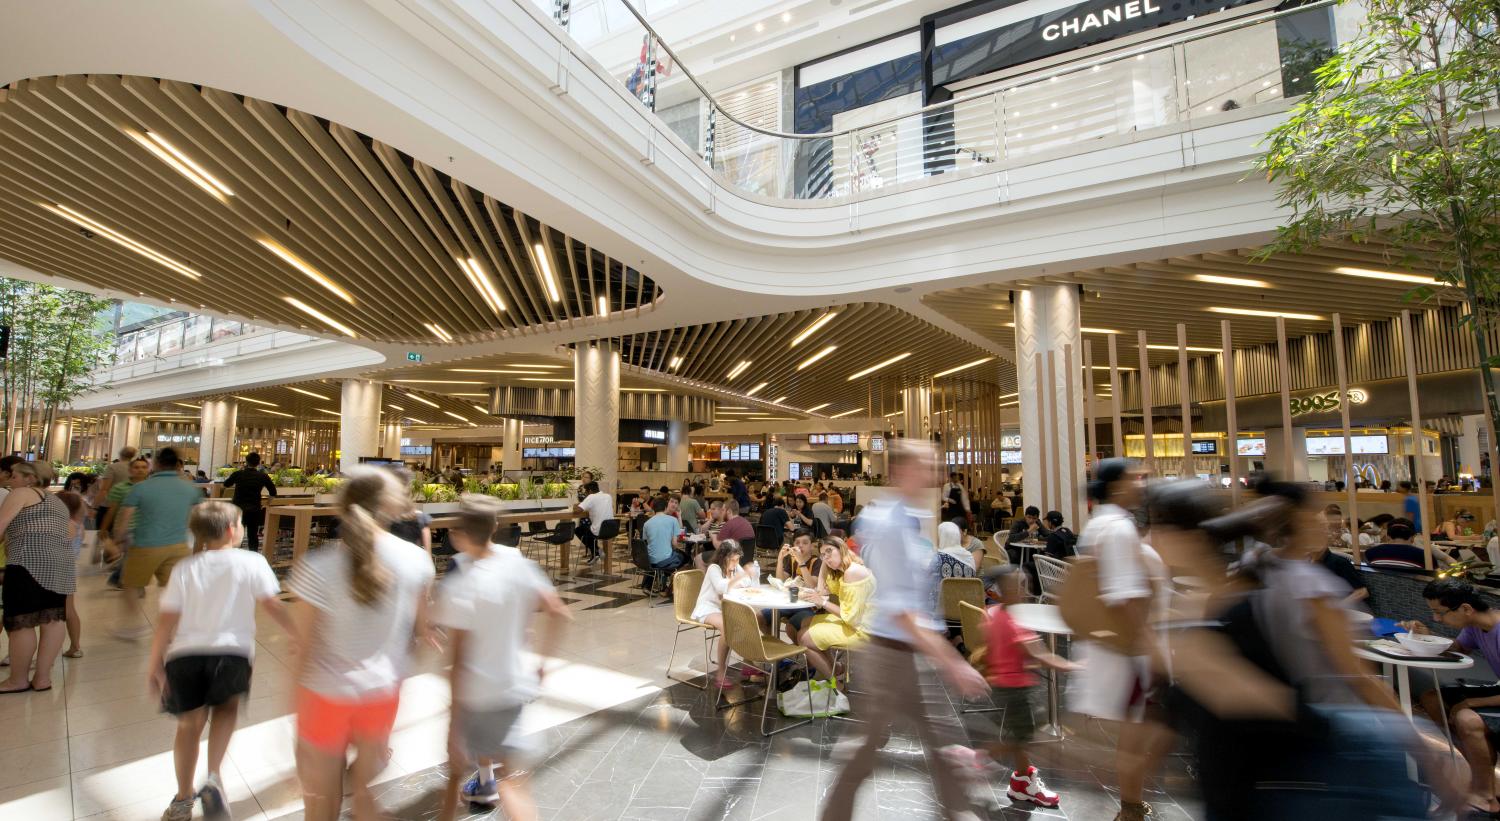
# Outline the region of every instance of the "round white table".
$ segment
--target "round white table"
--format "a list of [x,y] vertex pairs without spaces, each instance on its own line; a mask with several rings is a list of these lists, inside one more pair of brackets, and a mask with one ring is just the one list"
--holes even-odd
[[753,587],[740,587],[725,594],[725,600],[758,609],[781,610],[791,610],[810,609],[816,607],[812,602],[800,599],[791,602],[787,593],[766,585]]
[[[1005,607],[1017,626],[1046,635],[1050,652],[1056,653],[1056,636],[1072,636],[1073,632],[1062,618],[1058,607],[1050,604],[1019,604]],[[1042,732],[1049,734],[1060,740],[1065,736],[1059,720],[1060,698],[1057,671],[1048,671],[1048,726],[1041,728]]]
[[1467,655],[1461,655],[1458,659],[1437,657],[1396,656],[1378,652],[1356,644],[1354,650],[1355,656],[1382,664],[1382,675],[1390,677],[1394,671],[1398,696],[1402,709],[1409,718],[1413,713],[1409,675],[1411,669],[1429,669],[1433,678],[1434,687],[1438,686],[1438,670],[1464,670],[1473,667],[1474,659]]

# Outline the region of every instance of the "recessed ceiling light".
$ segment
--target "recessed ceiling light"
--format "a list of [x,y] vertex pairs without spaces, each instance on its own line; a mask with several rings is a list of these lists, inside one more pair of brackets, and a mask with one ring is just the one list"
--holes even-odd
[[749,360],[742,360],[727,373],[726,377],[726,381],[732,381],[749,367],[753,363]]
[[[1212,353],[1220,353],[1222,349],[1209,347],[1203,347],[1187,346],[1185,350],[1189,352]],[[1178,351],[1179,349],[1177,345],[1154,344],[1149,344],[1146,346],[1148,350],[1173,351]]]
[[792,16],[790,12],[783,12],[781,16],[781,21],[784,23],[788,23],[792,20]]
[[275,403],[243,396],[239,395],[233,395],[233,398],[255,404],[271,407],[279,407],[279,405]]
[[423,420],[413,417],[403,417],[414,423],[423,425],[428,424],[425,420]]
[[534,256],[542,275],[547,292],[553,302],[562,301],[558,285],[553,273],[549,256],[543,243],[538,242],[533,245]]
[[394,410],[399,411],[404,411],[403,407],[392,404],[389,404],[388,407]]
[[449,333],[440,326],[434,323],[428,322],[423,324],[436,336],[443,342],[452,342],[453,338]]
[[763,382],[758,384],[746,392],[745,396],[753,396],[764,388],[768,386],[769,382]]
[[196,280],[202,277],[201,273],[114,230],[105,226],[75,210],[61,204],[53,205],[38,203],[45,209],[98,235],[129,249],[170,269]]
[[268,238],[259,238],[258,243],[288,264],[330,292],[334,294],[349,304],[354,304],[355,300],[352,295],[309,264],[277,242]]
[[759,22],[755,24],[755,32],[759,33],[764,31],[764,23]]
[[498,314],[506,310],[505,305],[493,283],[475,258],[460,258],[456,260],[467,278],[491,309]]
[[575,379],[568,378],[534,377],[523,377],[521,381],[561,383],[574,383]]
[[999,396],[998,399],[1002,400],[1010,398],[1017,397],[1019,393],[1010,393],[1005,395]]
[[828,311],[817,319],[812,322],[791,341],[790,347],[795,347],[807,338],[816,332],[830,321],[837,315],[838,311]]
[[173,404],[184,407],[201,410],[201,405],[196,405],[188,403],[178,402],[174,402]]
[[865,369],[850,375],[846,381],[851,381],[868,375],[905,359],[912,355],[910,351],[891,358]]
[[895,412],[888,413],[883,415],[883,418],[889,418],[895,416],[900,415],[904,413],[904,411],[893,411]]
[[1197,281],[1206,283],[1241,287],[1264,288],[1272,287],[1271,283],[1257,279],[1209,274],[1194,274],[1191,278]]
[[1210,312],[1226,314],[1272,318],[1279,317],[1289,319],[1311,321],[1319,321],[1325,319],[1321,315],[1287,312],[1214,306],[1205,309]]
[[221,201],[234,195],[233,191],[171,143],[159,134],[149,131],[143,135],[131,129],[124,129],[127,135],[187,179]]
[[439,407],[437,403],[413,393],[405,394],[406,398],[414,400],[434,408]]
[[780,404],[788,398],[787,394],[772,400],[772,404]]
[[610,313],[608,297],[601,294],[597,299],[597,314],[602,317],[608,317]]
[[465,422],[470,422],[467,418],[453,412],[444,410],[443,413],[457,420]]
[[1358,277],[1402,282],[1420,285],[1434,285],[1439,284],[1439,280],[1429,276],[1358,268],[1354,267],[1339,267],[1334,270],[1341,274]]
[[488,410],[480,406],[476,405],[471,405],[472,408],[478,412],[484,414],[488,414],[489,412]]
[[978,366],[994,359],[994,356],[988,356],[978,360],[962,365],[934,374],[932,378],[936,379]]
[[833,403],[829,402],[826,402],[807,409],[806,410],[807,413],[813,413],[827,407]]
[[[1120,331],[1113,329],[1090,327],[1081,327],[1080,330],[1083,333],[1087,333],[1107,335],[1117,335],[1121,333]],[[1011,322],[1002,324],[1003,327],[1014,328],[1016,323]]]
[[999,407],[1010,407],[1018,405],[1020,403],[1017,401],[1006,402],[1000,403]]
[[255,410],[254,413],[262,413],[285,417],[292,418],[293,414],[276,411],[266,410]]
[[[1094,370],[1107,371],[1111,369],[1109,365],[1094,365],[1090,367]],[[1122,365],[1117,365],[1115,369],[1121,371],[1133,371],[1134,368]]]
[[330,401],[330,398],[304,389],[288,386],[289,390],[315,398],[324,401]]
[[673,356],[668,365],[669,369],[676,369],[683,363],[683,356]]
[[337,416],[341,417],[340,412],[319,408],[313,410],[317,412],[328,414],[333,416]]
[[828,418],[839,418],[862,412],[863,412],[864,408],[858,408],[832,415]]
[[426,384],[467,385],[483,385],[488,383],[483,381],[463,380],[420,379],[393,379],[388,381],[394,383]]
[[806,359],[797,366],[797,370],[805,369],[830,354],[837,349],[837,345],[829,345]]

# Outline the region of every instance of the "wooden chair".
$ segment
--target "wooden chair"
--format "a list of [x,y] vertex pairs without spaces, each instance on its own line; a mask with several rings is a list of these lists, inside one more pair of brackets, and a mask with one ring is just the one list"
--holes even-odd
[[[723,604],[724,635],[723,639],[745,663],[763,665],[767,668],[768,681],[759,697],[764,699],[761,715],[760,732],[766,737],[811,723],[811,717],[770,731],[766,731],[769,707],[777,692],[778,668],[780,661],[793,658],[805,658],[805,648],[762,634],[755,611],[745,605],[725,600]],[[721,708],[747,703],[755,699],[754,698],[723,704]],[[810,677],[805,683],[810,701],[812,697]],[[715,704],[723,697],[721,690]]]
[[1036,569],[1039,588],[1039,600],[1045,603],[1053,603],[1060,592],[1068,574],[1069,566],[1067,562],[1044,554],[1035,554],[1032,558]]
[[940,599],[944,619],[950,622],[961,623],[961,613],[960,604],[966,602],[982,608],[984,604],[983,581],[975,576],[966,578],[945,578],[941,580]]
[[[965,646],[969,653],[968,659],[971,664],[982,673],[986,672],[985,659],[987,646],[984,626],[985,610],[967,601],[960,601],[959,610],[962,638]],[[960,712],[965,713],[979,713],[1001,711],[1002,707],[972,707],[962,706]]]
[[979,570],[981,577],[985,571],[993,568],[1008,565],[1009,561],[1008,555],[999,557],[991,555],[987,550],[981,561]]
[[[674,575],[672,581],[674,618],[677,624],[672,650],[667,667],[667,678],[701,689],[707,689],[709,676],[708,667],[712,665],[712,643],[718,636],[718,630],[709,624],[693,620],[691,616],[704,580],[704,570],[681,570]],[[681,679],[671,676],[679,639],[682,633],[694,629],[704,629],[705,652],[705,662],[704,683],[695,685],[691,679]]]

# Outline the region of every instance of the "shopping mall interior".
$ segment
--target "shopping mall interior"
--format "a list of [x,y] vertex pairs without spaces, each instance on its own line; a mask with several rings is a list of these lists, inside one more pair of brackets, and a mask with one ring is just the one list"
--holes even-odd
[[[740,0],[147,0],[113,3],[0,3],[0,311],[5,449],[6,467],[5,663],[0,684],[0,820],[446,818],[526,819],[1216,819],[1313,817],[1227,753],[1229,732],[1310,732],[1302,716],[1328,708],[1303,677],[1336,676],[1369,712],[1395,718],[1388,748],[1417,817],[1500,817],[1494,763],[1500,689],[1449,697],[1451,681],[1494,682],[1488,636],[1500,499],[1493,491],[1500,159],[1493,26],[1468,29],[1464,4],[1348,0]],[[254,656],[231,700],[182,712],[185,625],[208,618],[188,572],[214,555],[183,513],[169,522],[149,488],[180,480],[233,512],[275,579],[240,649],[214,658]],[[372,700],[320,701],[318,670],[373,668],[335,599],[360,614],[364,522],[351,508],[363,475],[393,482],[435,579],[394,623],[387,729],[359,729]],[[1188,635],[1237,636],[1228,600],[1275,604],[1269,668]],[[1296,768],[1323,819],[1366,818],[1335,782],[1348,747]],[[494,515],[494,541],[539,569],[466,575],[474,510]],[[352,756],[332,796],[319,793],[313,731],[341,715]],[[227,704],[239,727],[182,768],[185,725]],[[1452,73],[1409,99],[1374,92],[1392,63]],[[1438,28],[1431,62],[1402,51],[1400,15]],[[463,701],[485,663],[505,668],[485,713]],[[180,542],[185,553],[137,586],[135,561]],[[1305,709],[1292,718],[1255,711],[1273,685]],[[462,629],[464,594],[508,614]],[[1276,574],[1293,554],[1320,575],[1296,589]],[[1462,581],[1467,610],[1427,595],[1442,581]],[[1322,662],[1327,612],[1351,622]],[[310,568],[345,551],[341,584]],[[1129,704],[1097,705],[1111,684]]]

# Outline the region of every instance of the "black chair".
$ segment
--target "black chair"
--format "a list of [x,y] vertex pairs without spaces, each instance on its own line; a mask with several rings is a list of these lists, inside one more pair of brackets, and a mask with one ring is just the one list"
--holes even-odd
[[664,579],[670,579],[671,571],[658,569],[653,566],[649,556],[648,543],[643,539],[633,539],[631,543],[631,555],[632,563],[639,573],[648,601],[653,600],[657,595],[658,588],[664,588]]
[[608,557],[613,549],[615,541],[620,536],[621,524],[619,518],[605,520],[600,524],[598,533],[595,537],[595,545],[602,555]]
[[534,540],[534,541],[548,546],[547,555],[550,561],[551,552],[550,548],[558,548],[562,545],[570,543],[574,538],[575,523],[571,520],[562,520],[554,530]]
[[778,532],[775,527],[768,525],[757,525],[755,527],[755,549],[760,550],[768,550],[772,552],[778,552],[783,545],[783,534]]
[[812,534],[815,539],[819,540],[826,539],[829,534],[828,529],[821,518],[814,517],[812,525]]
[[515,546],[519,546],[521,535],[521,528],[515,523],[498,526],[492,537],[495,543],[503,545]]

